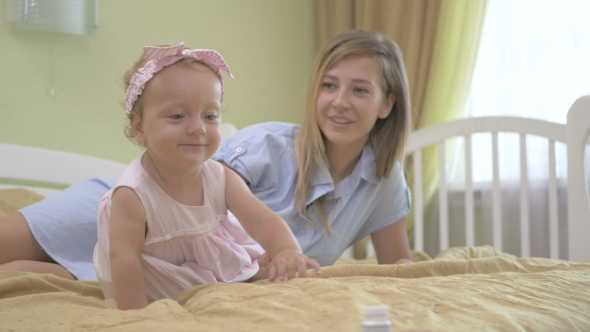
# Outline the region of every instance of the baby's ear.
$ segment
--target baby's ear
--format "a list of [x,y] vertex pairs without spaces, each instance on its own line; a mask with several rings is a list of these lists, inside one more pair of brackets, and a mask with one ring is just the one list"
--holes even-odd
[[145,137],[143,133],[143,130],[141,117],[137,112],[133,111],[130,113],[131,121],[131,126],[133,135],[138,142],[144,144],[145,142]]

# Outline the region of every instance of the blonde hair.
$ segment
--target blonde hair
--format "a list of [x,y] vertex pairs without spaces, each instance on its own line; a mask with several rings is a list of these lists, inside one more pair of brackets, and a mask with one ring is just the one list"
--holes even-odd
[[[319,165],[322,171],[328,172],[324,138],[317,122],[316,113],[316,104],[320,85],[325,72],[335,65],[338,61],[351,56],[370,56],[375,60],[382,70],[382,90],[385,99],[391,94],[396,97],[390,115],[384,119],[379,118],[369,135],[369,141],[374,151],[377,177],[381,179],[389,176],[396,161],[404,167],[406,142],[411,128],[411,110],[409,88],[403,57],[397,44],[391,39],[375,31],[352,30],[340,34],[334,37],[325,45],[316,58],[312,73],[310,78],[302,123],[295,139],[295,148],[299,172],[295,194],[295,207],[304,215],[308,209],[306,202],[315,168]],[[327,231],[331,230],[324,210],[323,196],[312,203],[319,214]]]
[[[143,146],[143,144],[139,143],[134,137],[132,128],[133,122],[133,118],[136,116],[143,117],[143,100],[142,95],[139,95],[138,98],[134,104],[131,112],[128,117],[128,121],[125,127],[124,132],[125,136],[132,142],[138,145]],[[123,75],[124,91],[128,91],[127,90],[130,84],[132,78],[134,74],[138,72],[141,68],[145,66],[149,60],[145,59],[143,53],[140,57]],[[193,58],[186,58],[188,59],[183,59],[169,66],[180,65],[187,66],[191,66],[197,64],[202,64],[208,66],[203,62]],[[158,45],[161,46],[172,46],[170,45]],[[125,106],[125,103],[122,104]]]

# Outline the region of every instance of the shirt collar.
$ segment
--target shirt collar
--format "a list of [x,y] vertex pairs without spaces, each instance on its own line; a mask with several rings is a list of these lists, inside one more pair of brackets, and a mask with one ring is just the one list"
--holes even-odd
[[365,180],[374,183],[378,183],[379,181],[377,175],[376,163],[375,158],[374,152],[369,142],[368,141],[364,148],[360,159],[356,167],[361,167],[360,172],[360,176]]
[[361,178],[368,182],[377,183],[376,164],[373,149],[368,141],[363,150],[360,158],[352,172],[349,176],[341,181],[335,188],[333,179],[329,173],[327,164],[324,162],[324,169],[319,165],[316,166],[311,182],[311,191],[306,203],[309,204],[320,197],[334,191],[334,193],[331,198],[337,198],[353,192],[358,186]]

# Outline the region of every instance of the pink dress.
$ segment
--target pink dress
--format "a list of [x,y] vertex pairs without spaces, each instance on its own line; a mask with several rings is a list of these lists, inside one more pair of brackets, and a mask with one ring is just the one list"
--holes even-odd
[[246,281],[260,269],[256,260],[264,251],[254,240],[250,238],[233,215],[228,213],[225,201],[225,174],[223,166],[216,161],[210,160],[203,163],[203,178],[204,204],[200,206],[188,206],[179,203],[166,194],[144,170],[139,157],[128,166],[113,189],[106,193],[100,202],[98,214],[98,242],[94,251],[94,263],[98,278],[106,298],[113,298],[113,291],[109,255],[109,220],[112,191],[120,186],[128,186],[136,192],[142,203],[146,214],[148,231],[146,235],[141,258],[147,297],[150,302],[164,298],[169,298],[186,289],[202,284],[220,281],[225,282],[233,282]]

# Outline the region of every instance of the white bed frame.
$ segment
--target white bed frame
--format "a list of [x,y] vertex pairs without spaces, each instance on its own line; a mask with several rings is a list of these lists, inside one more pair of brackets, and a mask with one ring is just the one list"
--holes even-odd
[[[36,192],[46,197],[61,191],[60,187],[64,188],[86,179],[94,177],[108,180],[117,179],[127,165],[125,164],[104,159],[72,153],[18,145],[0,143],[0,188],[25,188]],[[236,132],[238,127],[230,123],[222,123],[221,128],[221,137],[226,137]]]
[[473,187],[471,157],[471,136],[476,133],[492,133],[493,185],[493,246],[502,252],[500,188],[498,165],[498,133],[503,132],[516,133],[520,134],[520,188],[520,236],[521,256],[528,257],[530,252],[528,181],[526,147],[526,136],[531,135],[547,138],[549,146],[549,204],[548,208],[549,220],[550,258],[559,258],[559,245],[557,211],[557,191],[555,142],[565,143],[567,147],[568,176],[567,180],[568,202],[568,240],[569,260],[576,261],[590,260],[590,200],[588,192],[584,161],[584,153],[590,134],[590,96],[585,96],[578,99],[569,109],[566,125],[526,118],[508,117],[486,117],[457,120],[418,130],[412,133],[408,144],[407,155],[413,156],[413,169],[415,177],[413,189],[414,211],[414,249],[422,251],[424,247],[424,203],[422,189],[421,150],[437,143],[439,150],[439,183],[438,187],[439,215],[439,239],[440,251],[449,248],[448,194],[445,173],[445,141],[457,137],[463,137],[465,144],[466,177],[465,188],[465,246],[474,246]]
[[[59,187],[65,187],[92,177],[96,177],[109,180],[118,178],[126,166],[125,164],[89,156],[53,150],[9,144],[0,144],[0,155],[3,159],[0,163],[0,188],[12,188],[16,187],[25,188],[36,192],[46,197],[54,194],[60,191]],[[4,179],[10,180],[2,183]]]
[[[412,157],[415,177],[413,189],[414,229],[414,249],[420,251],[424,250],[424,202],[422,190],[421,166],[422,150],[434,144],[439,145],[441,173],[438,194],[440,207],[439,222],[439,250],[449,248],[449,225],[447,205],[447,183],[444,175],[445,155],[444,151],[445,141],[457,137],[463,137],[466,143],[465,224],[465,246],[474,246],[473,187],[471,162],[471,135],[488,132],[492,134],[493,176],[493,247],[502,251],[501,221],[500,216],[501,206],[499,197],[500,187],[498,172],[498,159],[497,136],[499,132],[508,132],[521,134],[521,202],[528,202],[528,190],[525,139],[528,134],[548,138],[550,157],[549,203],[548,212],[550,219],[550,257],[558,258],[559,237],[557,231],[557,183],[555,171],[555,141],[567,144],[568,168],[568,240],[569,260],[576,261],[590,260],[590,201],[585,174],[584,149],[590,135],[590,95],[578,99],[569,110],[566,125],[532,119],[512,117],[491,117],[462,119],[418,130],[410,134],[407,155]],[[47,196],[60,190],[48,187],[43,184],[71,185],[89,177],[116,179],[124,168],[124,164],[98,158],[44,149],[5,144],[0,144],[0,187],[21,187],[28,188]],[[521,256],[529,256],[530,243],[528,204],[521,204],[520,233]],[[236,131],[236,127],[228,123],[223,126],[223,137],[227,136]],[[15,185],[14,181],[27,181],[22,185]],[[351,255],[351,248],[343,257]]]

